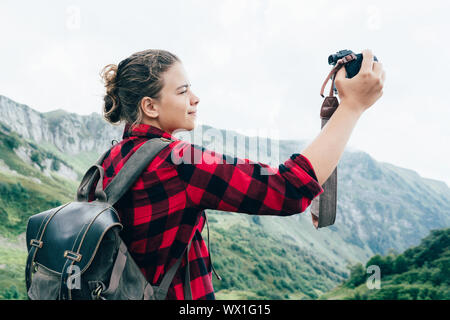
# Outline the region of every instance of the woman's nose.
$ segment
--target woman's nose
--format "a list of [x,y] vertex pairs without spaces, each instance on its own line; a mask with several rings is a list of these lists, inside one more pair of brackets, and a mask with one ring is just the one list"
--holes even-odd
[[192,94],[191,103],[191,105],[197,105],[200,101],[200,99],[194,94]]

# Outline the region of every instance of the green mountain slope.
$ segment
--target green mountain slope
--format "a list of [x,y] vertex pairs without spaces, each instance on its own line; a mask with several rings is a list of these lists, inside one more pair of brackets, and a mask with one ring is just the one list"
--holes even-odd
[[[72,199],[71,195],[75,187],[75,182],[65,178],[57,174],[55,169],[65,163],[58,157],[21,138],[13,133],[8,132],[9,128],[2,124],[0,128],[0,218],[2,222],[0,225],[0,235],[7,236],[17,236],[25,231],[26,227],[26,223],[30,215],[40,212],[59,205]],[[31,154],[29,164],[25,161],[14,151],[21,150],[28,150]],[[49,168],[44,168],[45,162],[50,163]]]
[[[417,173],[385,163],[378,162],[365,153],[346,151],[338,166],[338,207],[335,225],[319,230],[313,228],[309,211],[289,217],[258,216],[209,210],[212,252],[215,266],[223,281],[213,280],[218,299],[266,299],[315,299],[345,280],[349,273],[348,265],[365,264],[373,255],[391,252],[402,252],[409,247],[416,245],[432,230],[450,226],[450,189],[442,182],[420,177]],[[111,128],[99,115],[81,116],[60,110],[44,114],[0,96],[0,222],[0,292],[4,292],[3,297],[24,297],[23,274],[25,252],[24,233],[27,219],[30,215],[72,200],[83,173],[120,134],[117,128]],[[268,141],[268,145],[256,141],[258,137],[250,137],[204,125],[189,133],[187,139],[222,153],[263,162],[275,167],[305,147],[305,142],[296,140]],[[236,149],[223,137],[237,137]],[[260,154],[271,156],[259,158]]]
[[[308,299],[315,298],[332,288],[346,277],[348,273],[333,267],[330,263],[319,258],[312,252],[301,248],[297,245],[294,238],[284,239],[281,246],[279,239],[266,232],[264,225],[267,217],[254,217],[236,213],[230,213],[208,210],[210,214],[212,251],[216,268],[224,278],[221,282],[214,280],[218,299],[238,298],[243,299]],[[0,134],[0,159],[2,166],[0,173],[0,216],[2,220],[0,227],[0,299],[26,299],[24,280],[24,266],[26,258],[26,248],[23,238],[29,216],[72,200],[75,193],[77,183],[60,172],[60,166],[64,165],[76,173],[77,180],[92,161],[86,160],[86,152],[75,155],[65,154],[53,146],[44,144],[36,144],[12,131],[7,125],[1,123]],[[99,155],[90,151],[91,158],[96,159]],[[204,235],[206,239],[206,229]]]
[[[432,230],[430,234],[421,241],[420,245],[405,250],[402,254],[376,255],[370,258],[364,266],[360,263],[353,265],[349,279],[335,289],[321,296],[320,299],[355,299],[380,300],[414,299],[425,300],[429,299],[436,300],[450,300],[450,228],[438,230]],[[373,288],[371,276],[372,272],[367,273],[368,266],[378,265],[380,272],[380,288]]]
[[211,249],[213,261],[215,268],[223,280],[219,281],[213,276],[213,283],[218,299],[315,299],[321,294],[329,290],[349,275],[341,270],[323,259],[312,250],[302,249],[292,238],[281,241],[271,233],[267,232],[257,216],[247,216],[237,213],[227,213],[208,210],[211,227]]

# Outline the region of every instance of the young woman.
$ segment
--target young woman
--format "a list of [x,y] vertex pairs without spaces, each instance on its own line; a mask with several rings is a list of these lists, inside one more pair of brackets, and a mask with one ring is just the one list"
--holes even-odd
[[[322,185],[337,165],[352,131],[361,114],[381,96],[385,74],[380,63],[375,63],[371,51],[363,51],[363,63],[359,74],[351,79],[346,79],[342,68],[337,75],[335,82],[340,98],[340,106],[318,136],[301,154],[295,153],[276,169],[265,164],[247,159],[225,158],[200,146],[188,143],[172,136],[176,129],[192,130],[195,126],[196,114],[200,100],[192,91],[188,77],[179,58],[172,53],[162,50],[146,50],[133,54],[116,65],[110,64],[104,68],[102,74],[106,89],[104,100],[104,117],[111,123],[126,122],[122,141],[113,146],[102,164],[105,171],[104,188],[112,180],[132,154],[150,138],[160,137],[172,140],[167,148],[163,149],[144,171],[133,186],[116,205],[123,225],[122,237],[139,267],[149,282],[154,285],[159,285],[164,275],[182,254],[192,239],[192,243],[188,253],[192,299],[215,299],[212,283],[212,266],[209,253],[201,234],[206,218],[204,210],[211,209],[261,215],[272,215],[285,216],[303,212],[310,204],[312,199],[323,192]],[[185,299],[183,287],[186,263],[184,259],[169,288],[167,299]],[[174,161],[171,153],[176,151],[178,155],[201,153],[203,161]],[[261,168],[270,169],[273,174],[261,174]],[[313,215],[313,222],[316,227],[317,222]]]

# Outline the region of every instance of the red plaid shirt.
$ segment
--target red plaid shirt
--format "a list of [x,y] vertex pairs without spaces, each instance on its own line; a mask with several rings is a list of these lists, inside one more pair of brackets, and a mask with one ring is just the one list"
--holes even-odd
[[[189,252],[190,280],[193,299],[215,299],[212,281],[212,269],[207,248],[201,234],[205,223],[205,209],[211,209],[260,215],[272,215],[285,216],[303,212],[310,204],[312,199],[323,192],[310,163],[303,155],[294,154],[276,169],[259,162],[222,155],[179,139],[154,126],[140,124],[129,133],[126,125],[122,141],[111,148],[102,165],[105,171],[104,188],[109,183],[135,151],[150,138],[163,137],[174,141],[159,153],[137,180],[133,186],[115,206],[120,216],[123,226],[122,237],[133,257],[148,281],[154,285],[159,285],[164,275],[182,254],[192,238],[192,244]],[[167,299],[184,299],[183,287],[186,262],[184,256],[182,262],[168,291]],[[260,174],[263,168],[274,174]],[[183,161],[179,161],[171,153],[182,157]],[[198,161],[199,152],[204,161]],[[190,157],[191,161],[184,161]]]

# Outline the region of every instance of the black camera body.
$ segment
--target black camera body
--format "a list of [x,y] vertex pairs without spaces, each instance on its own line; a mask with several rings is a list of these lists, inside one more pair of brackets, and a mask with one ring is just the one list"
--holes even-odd
[[[346,74],[346,78],[351,78],[358,74],[359,70],[360,70],[363,57],[362,53],[359,53],[354,55],[358,58],[345,64]],[[347,50],[341,50],[334,54],[331,54],[328,58],[328,62],[329,64],[334,66],[337,62],[340,59],[350,54],[354,53],[353,51],[349,50],[345,49]],[[374,61],[378,61],[378,60],[376,56],[374,56]]]

